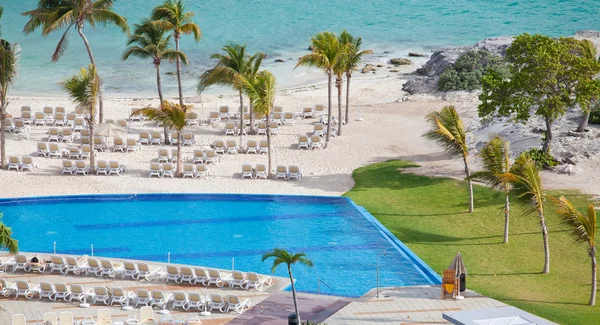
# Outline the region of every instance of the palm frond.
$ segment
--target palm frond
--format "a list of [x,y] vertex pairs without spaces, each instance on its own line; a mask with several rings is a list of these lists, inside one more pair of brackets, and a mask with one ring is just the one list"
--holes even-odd
[[430,123],[431,129],[423,135],[425,138],[435,141],[444,148],[447,153],[457,156],[461,155],[465,158],[468,154],[468,147],[466,135],[462,121],[456,109],[452,106],[446,106],[439,112],[434,112],[427,115],[426,119]]
[[202,36],[202,33],[200,27],[196,24],[192,22],[185,23],[187,24],[182,25],[180,29],[182,34],[193,34],[194,38],[197,42],[201,40]]
[[178,104],[172,103],[164,100],[160,108],[147,107],[134,111],[131,115],[141,114],[150,120],[158,122],[170,128],[172,128],[180,132],[185,128],[189,114],[189,111],[193,108],[190,106],[186,106],[182,107]]
[[62,55],[63,55],[66,50],[68,46],[68,33],[72,25],[67,28],[67,29],[63,34],[56,47],[55,50],[52,55],[51,60],[53,62],[57,62]]
[[78,74],[68,78],[64,81],[60,83],[61,87],[66,91],[69,96],[78,107],[83,109],[93,116],[95,114],[95,110],[97,103],[100,86],[100,81],[94,65],[90,64],[88,68],[81,68]]
[[511,174],[514,175],[514,181],[512,182],[513,190],[519,200],[528,208],[525,212],[530,213],[536,212],[543,213],[543,207],[545,199],[545,193],[540,175],[539,174],[539,170],[535,162],[527,152],[524,152],[516,159],[511,169]]
[[91,18],[95,21],[101,23],[105,26],[110,23],[120,28],[124,33],[129,34],[130,30],[129,31],[129,26],[127,22],[127,18],[124,17],[116,13],[110,9],[94,9],[91,14],[86,17]]
[[189,62],[188,58],[186,54],[180,51],[178,51],[174,49],[168,49],[162,53],[162,57],[169,60],[170,62],[174,62],[177,58],[179,58],[183,64],[187,65]]
[[590,204],[588,207],[587,214],[584,214],[577,210],[567,198],[563,196],[559,198],[551,198],[556,205],[556,212],[559,216],[562,223],[572,227],[571,237],[578,243],[588,243],[590,248],[595,247],[596,217],[596,212],[594,206]]
[[252,103],[255,114],[260,117],[269,115],[271,112],[275,98],[276,90],[275,86],[276,82],[275,76],[268,71],[265,70],[260,72],[252,79],[244,79],[244,90]]
[[481,151],[480,154],[483,164],[483,171],[474,173],[470,178],[481,181],[494,188],[499,189],[506,189],[510,182],[514,181],[514,177],[510,172],[511,165],[510,154],[510,146],[508,141],[498,136],[496,136],[491,139]]

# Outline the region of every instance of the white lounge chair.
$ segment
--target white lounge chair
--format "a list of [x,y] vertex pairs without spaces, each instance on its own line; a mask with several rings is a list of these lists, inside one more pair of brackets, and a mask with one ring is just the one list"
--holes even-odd
[[102,267],[98,259],[89,257],[87,259],[87,266],[81,268],[87,275],[93,274],[91,275],[99,276],[100,272],[102,271]]
[[45,142],[37,142],[37,147],[36,156],[42,156],[47,157],[48,153],[49,153],[48,144]]
[[205,304],[205,300],[203,296],[202,296],[198,293],[194,292],[190,292],[189,294],[188,292],[188,302],[186,310],[196,309],[202,311]]
[[185,310],[188,310],[188,306],[189,302],[186,293],[179,291],[173,293],[172,304],[172,309],[181,308]]
[[113,323],[112,317],[109,309],[99,309],[97,312],[97,320],[95,325],[112,325]]
[[197,126],[201,123],[199,123],[199,118],[198,113],[194,112],[189,112],[187,118],[187,126]]
[[252,153],[257,154],[258,152],[258,141],[252,139],[248,139],[247,142],[245,150],[246,153],[248,154]]
[[216,150],[214,150],[210,149],[212,150],[207,150],[205,153],[205,164],[211,163],[211,162],[216,164],[219,160],[219,156],[217,154]]
[[190,132],[183,132],[182,137],[183,141],[182,142],[182,146],[191,146],[195,144],[196,143],[195,141],[194,134]]
[[[92,154],[90,145],[85,144],[81,146],[81,159],[89,159],[91,154]],[[96,157],[96,150],[94,150],[94,154]]]
[[[17,254],[14,258],[4,263],[3,268],[7,271],[13,272],[13,273],[19,270],[25,270],[25,268],[29,260],[27,256],[23,254]],[[13,268],[10,271],[9,268]]]
[[45,116],[43,112],[35,112],[34,115],[33,121],[33,125],[38,126],[38,125],[43,126],[45,125]]
[[258,291],[262,291],[265,284],[268,285],[266,286],[271,285],[273,279],[269,276],[263,278],[258,274],[254,272],[248,272],[247,275],[248,281],[246,284],[246,288],[244,289],[249,289],[254,288]]
[[26,319],[24,314],[14,314],[13,316],[12,314],[11,324],[14,325],[26,325],[27,323]]
[[257,126],[257,135],[266,135],[267,128],[267,124],[264,122],[259,122]]
[[227,280],[229,287],[234,288],[237,286],[241,288],[245,286],[248,281],[247,277],[243,272],[237,271],[232,271],[231,275]]
[[55,286],[55,294],[53,298],[54,301],[57,301],[61,299],[65,301],[67,301],[68,297],[71,293],[71,292],[65,283],[56,283]]
[[325,125],[321,123],[318,123],[314,125],[314,129],[313,134],[316,135],[321,136],[321,137],[325,136],[326,132],[327,132],[326,129]]
[[61,256],[54,255],[56,256],[51,256],[51,262],[49,272],[51,273],[55,272],[62,273],[62,270],[66,267],[66,263],[64,258]]
[[243,312],[244,307],[250,308],[250,301],[249,299],[241,300],[238,295],[227,295],[227,305],[226,312],[229,313],[230,311],[234,311],[240,314]]
[[302,178],[302,173],[297,165],[290,165],[288,168],[288,180],[293,178],[300,181]]
[[254,178],[254,174],[253,169],[251,164],[247,164],[247,163],[242,165],[242,171],[241,178],[243,179],[246,177],[248,177],[252,179]]
[[84,265],[84,264],[79,262],[76,257],[68,256],[66,258],[65,266],[62,270],[61,272],[65,275],[66,275],[70,272],[74,274],[80,274]]
[[94,142],[95,150],[102,152],[108,150],[108,146],[107,139],[106,137],[99,136],[95,136],[94,138]]
[[120,304],[122,306],[126,305],[128,300],[129,300],[129,293],[125,292],[124,288],[117,287],[116,288],[112,288],[111,291],[112,294],[110,298],[109,305],[113,305],[116,303]]
[[155,321],[154,313],[152,307],[148,306],[145,306],[140,308],[140,319],[143,325],[151,324],[152,325],[156,324],[156,319]]
[[226,124],[225,122],[224,135],[230,135],[234,136],[237,135],[237,131],[233,122],[227,122]]
[[225,154],[226,152],[226,146],[224,141],[220,140],[216,140],[214,143],[214,149],[216,152],[217,153]]
[[46,325],[58,325],[58,323],[57,314],[54,312],[45,312],[43,316],[43,324]]
[[209,173],[207,166],[203,164],[196,166],[196,175],[199,179],[201,177],[207,179],[208,179]]
[[270,130],[271,135],[279,135],[279,124],[276,122],[271,122],[270,125]]
[[168,149],[164,148],[160,148],[158,151],[158,163],[165,162],[167,163],[172,161],[172,157],[170,152]]
[[269,147],[268,142],[266,139],[261,139],[259,142],[259,154],[267,154],[268,152]]
[[324,146],[323,140],[321,136],[317,135],[312,135],[310,138],[310,147],[311,149],[320,148],[322,149]]
[[227,154],[238,154],[238,148],[237,141],[235,140],[227,140],[226,143],[227,150]]
[[314,117],[314,111],[312,107],[305,107],[304,109],[303,107],[302,116],[303,118]]
[[109,161],[109,175],[111,175],[115,174],[120,176],[121,175],[124,173],[125,173],[125,166],[121,164],[117,161]]
[[55,290],[54,286],[51,283],[47,282],[40,282],[39,287],[39,299],[41,300],[45,298],[50,300],[54,300]]
[[113,278],[115,278],[117,274],[121,273],[124,269],[122,266],[118,268],[114,266],[111,260],[104,259],[100,260],[101,268],[100,272],[96,274],[101,277],[103,276],[107,276]]
[[152,290],[151,293],[151,297],[150,306],[154,307],[165,308],[172,298],[172,294],[165,294],[165,292],[161,290]]
[[60,315],[60,325],[71,325],[75,324],[72,312],[61,312]]
[[184,178],[188,177],[195,178],[197,177],[196,169],[196,165],[192,163],[185,163],[184,165],[183,163],[183,168],[182,177]]
[[196,284],[201,284],[205,286],[208,284],[209,279],[209,275],[207,270],[203,268],[197,267],[193,269],[196,276],[193,283]]
[[143,114],[137,112],[139,109],[132,108],[131,111],[129,119],[131,121],[144,121],[145,117]]
[[108,163],[104,160],[98,160],[96,163],[96,175],[103,174],[107,176],[109,175],[109,167]]
[[207,286],[211,286],[209,285],[214,284],[220,288],[224,286],[225,282],[224,278],[221,275],[220,271],[216,269],[210,269],[206,270],[208,271],[209,278],[207,282]]
[[139,144],[144,145],[149,145],[151,142],[151,137],[149,132],[143,131],[139,133]]
[[[21,113],[21,121],[26,125],[32,125],[34,120],[33,121],[32,112],[29,111],[28,113],[27,111]],[[15,120],[15,124],[16,126],[16,122]]]
[[90,299],[93,304],[104,303],[102,304],[108,305],[110,301],[110,295],[107,288],[104,286],[96,286],[88,291],[88,295]]
[[5,118],[5,122],[4,131],[10,133],[12,133],[14,130],[15,126],[12,118]]
[[72,129],[67,127],[61,129],[61,141],[63,142],[67,142],[72,143],[74,140],[75,136]]
[[126,143],[126,151],[129,152],[133,152],[137,151],[141,149],[141,142],[138,142],[136,139],[132,138],[127,138]]
[[224,296],[220,294],[211,294],[210,311],[212,311],[215,309],[217,309],[222,312],[225,312],[227,306],[227,302]]
[[72,303],[74,299],[75,300],[79,302],[83,302],[86,301],[87,294],[84,290],[83,286],[78,284],[71,284],[70,286],[70,290],[71,292],[68,299],[70,303]]
[[86,162],[82,160],[79,160],[75,162],[75,175],[81,174],[87,176],[89,169],[89,168],[86,164]]
[[53,158],[60,158],[62,155],[62,151],[58,144],[59,143],[50,143],[48,144],[49,148],[48,157]]
[[288,179],[288,170],[286,166],[282,165],[278,165],[276,168],[275,180],[276,179],[282,178],[286,180]]
[[162,145],[164,140],[163,137],[162,133],[157,131],[153,131],[150,135],[150,144],[153,145],[153,144]]
[[214,112],[214,111],[209,113],[209,123],[212,124],[216,124],[220,122],[221,120],[219,114],[219,112]]
[[316,104],[314,110],[314,116],[317,117],[323,116],[326,113],[325,106],[321,104]]
[[38,168],[39,168],[38,163],[33,160],[33,157],[29,156],[25,156],[22,158],[21,169],[23,171],[27,171],[25,170],[33,171]]
[[162,171],[161,168],[161,164],[153,162],[150,165],[150,170],[149,177],[155,176],[159,177],[163,177]]
[[21,159],[17,156],[9,156],[8,159],[7,170],[15,169],[15,170],[19,171],[21,167]]
[[62,170],[61,174],[70,173],[68,174],[73,174],[75,171],[75,167],[72,160],[62,160]]
[[75,158],[76,159],[80,159],[81,157],[81,149],[77,147],[73,146],[72,146],[68,148],[68,158],[71,159]]
[[65,113],[57,112],[54,117],[54,126],[63,126],[63,127],[67,125],[67,121]]
[[5,297],[9,297],[14,291],[16,287],[13,285],[11,286],[6,279],[2,278],[0,278],[0,295],[4,296]]
[[136,307],[141,305],[148,306],[151,300],[151,297],[149,291],[145,289],[138,289],[133,299],[133,302]]
[[294,125],[294,113],[290,112],[285,112],[283,116],[283,120],[282,120],[284,125]]
[[138,272],[136,276],[135,277],[136,280],[142,280],[150,281],[155,280],[161,277],[162,272],[162,268],[160,267],[153,270],[151,269],[147,263],[139,262],[141,263],[137,263]]
[[36,294],[39,294],[39,287],[31,288],[29,282],[21,280],[17,280],[15,284],[15,297],[17,300],[19,296],[22,296],[28,299],[32,299]]
[[174,164],[170,163],[165,163],[163,164],[162,165],[162,177],[167,177],[167,176],[172,178],[176,175],[175,174],[176,169]]
[[61,140],[60,133],[58,128],[53,127],[48,130],[48,142],[53,142],[51,141],[60,142]]
[[[73,126],[73,130],[76,131],[81,131],[87,129],[87,124],[83,118],[75,118]],[[83,135],[82,136],[83,138]]]
[[229,106],[220,106],[219,109],[219,118],[222,119],[230,119],[230,113]]
[[268,178],[268,174],[267,167],[265,164],[257,164],[255,168],[255,176],[258,180],[258,178],[262,178],[266,179]]
[[204,163],[204,159],[205,159],[203,150],[195,149],[193,152],[192,162],[193,164],[202,163],[200,164]]
[[[121,138],[114,138],[113,141],[113,152],[117,151],[124,152],[127,148],[127,146],[125,144],[123,139]],[[134,139],[133,139],[134,141],[136,140]],[[137,145],[137,140],[136,143]]]
[[300,135],[298,138],[298,149],[307,148],[305,149],[310,149],[310,139],[305,135]]
[[177,281],[181,278],[181,274],[180,271],[178,267],[174,265],[167,265],[166,281],[167,283],[170,279],[171,280],[175,282],[179,282]]

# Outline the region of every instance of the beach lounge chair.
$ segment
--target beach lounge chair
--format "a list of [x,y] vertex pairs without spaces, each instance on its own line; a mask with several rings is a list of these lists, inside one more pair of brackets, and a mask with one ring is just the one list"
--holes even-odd
[[206,269],[199,267],[195,267],[194,270],[195,278],[193,282],[195,284],[201,284],[206,286],[208,284],[209,276],[208,272]]
[[303,107],[302,116],[303,118],[314,117],[314,111],[312,107],[305,107],[304,109]]
[[99,309],[97,312],[97,320],[95,324],[96,325],[112,325],[113,323],[110,311],[109,309]]
[[81,157],[81,149],[78,147],[72,146],[68,148],[68,157],[69,159],[73,158],[80,159]]
[[261,139],[259,142],[259,154],[267,154],[269,149],[269,144],[267,140],[265,139]]
[[172,302],[172,309],[181,308],[187,311],[188,307],[188,299],[185,293],[180,291],[173,293]]
[[14,325],[26,325],[27,323],[26,318],[24,314],[14,314],[13,316],[12,314],[11,324]]
[[90,297],[90,299],[91,303],[95,304],[102,303],[106,305],[108,305],[110,301],[110,295],[108,290],[107,287],[103,286],[96,286],[88,291],[88,297]]
[[58,113],[64,113],[62,114],[66,113],[66,111],[65,107],[59,106],[58,105],[55,109],[55,114]]
[[246,177],[253,179],[254,177],[253,169],[251,164],[250,164],[247,163],[242,165],[242,169],[241,178],[243,179]]
[[63,161],[62,159],[62,169],[61,174],[70,173],[68,174],[73,174],[75,171],[75,167],[73,163],[73,161],[64,159]]
[[6,118],[5,121],[4,131],[10,133],[12,133],[14,130],[15,126],[12,118]]
[[246,145],[245,151],[247,154],[252,153],[257,154],[258,152],[258,141],[252,139],[248,139]]
[[283,111],[283,107],[279,105],[275,106],[273,106],[273,112],[282,113]]
[[142,325],[149,325],[147,324],[155,325],[156,323],[153,310],[151,306],[145,306],[140,308],[140,320],[142,323]]
[[87,264],[84,268],[83,266],[82,269],[85,273],[86,275],[90,275],[90,274],[98,276],[100,273],[102,269],[102,267],[98,259],[90,257],[88,257],[87,260]]
[[72,129],[67,127],[66,128],[62,128],[60,134],[61,132],[61,141],[63,142],[67,142],[72,143],[74,140],[75,136]]
[[3,268],[7,271],[13,272],[13,273],[19,270],[25,270],[25,267],[29,261],[28,257],[25,255],[21,254],[17,254],[14,258],[4,263]]
[[122,288],[118,287],[111,289],[111,296],[110,298],[109,305],[113,305],[116,303],[120,304],[121,306],[126,305],[127,301],[129,297],[128,293]]
[[237,131],[233,122],[227,122],[226,124],[225,122],[224,135],[237,135]]
[[68,299],[71,304],[74,300],[81,302],[85,301],[87,296],[82,285],[76,284],[70,284],[70,292],[71,292]]
[[456,275],[456,270],[452,269],[444,270],[441,287],[441,299],[445,299],[446,295],[449,294],[454,298],[455,298],[459,288],[458,281],[459,281]]
[[288,168],[288,180],[293,178],[300,181],[302,178],[302,173],[297,165],[290,165]]
[[67,301],[68,297],[71,293],[66,284],[64,283],[56,283],[55,286],[55,294],[53,298],[54,302],[61,299],[65,301]]
[[31,107],[29,106],[21,106],[21,113],[26,112],[31,112]]
[[153,162],[151,163],[150,164],[150,170],[149,177],[155,176],[159,177],[163,177],[162,168],[161,170],[161,165],[162,164]]
[[205,303],[205,299],[198,293],[196,292],[191,292],[189,293],[188,294],[188,299],[187,306],[186,310],[196,309],[202,311]]
[[270,131],[271,135],[279,135],[279,124],[276,122],[271,122],[270,125]]
[[9,285],[7,280],[3,278],[0,278],[0,295],[5,296],[3,297],[8,297],[13,293],[14,293],[16,287],[15,285],[11,286]]
[[174,131],[169,134],[168,133],[169,140],[171,145],[177,145],[180,140],[179,138],[181,135],[176,131]]
[[60,158],[62,155],[62,151],[58,144],[56,143],[49,143],[48,146],[49,146],[48,157],[53,158]]
[[75,163],[75,175],[77,175],[81,174],[85,176],[87,176],[89,169],[85,161],[81,160],[77,160]]
[[325,136],[326,132],[326,128],[324,124],[320,123],[318,123],[314,125],[314,129],[313,134],[315,135],[322,136],[320,137]]
[[193,164],[202,163],[200,164],[204,163],[204,153],[202,150],[196,149],[193,152],[192,162]]
[[60,133],[58,128],[52,127],[48,129],[48,142],[53,142],[51,141],[59,142],[61,141],[60,137]]
[[49,143],[43,142],[37,142],[37,147],[36,156],[42,156],[47,157],[48,153],[49,153],[48,144]]
[[27,111],[21,113],[21,122],[22,120],[24,124],[28,125],[32,125],[34,120],[32,116],[33,116],[32,113],[33,112]]
[[140,262],[138,263],[137,264],[138,272],[135,276],[136,281],[137,280],[143,280],[150,281],[155,280],[161,277],[162,268],[160,267],[153,270],[151,269],[147,263]]
[[29,125],[25,125],[24,120],[20,119],[18,119],[14,121],[14,127],[12,132],[15,134],[20,134],[21,136],[25,136],[28,140],[31,130]]
[[174,164],[170,163],[165,163],[163,164],[162,165],[162,176],[160,177],[168,177],[166,176],[173,178],[175,175],[176,168]]
[[195,178],[197,177],[196,170],[196,165],[192,163],[185,163],[183,164],[183,168],[182,177],[184,178],[188,177]]
[[43,126],[45,125],[44,114],[43,112],[36,112],[35,114],[34,112],[33,124],[34,126],[38,126],[39,125]]
[[80,263],[77,259],[77,258],[71,256],[67,256],[66,258],[66,262],[65,266],[62,270],[61,272],[65,275],[67,275],[70,271],[74,274],[79,274],[82,270],[82,268],[84,265]]
[[162,133],[157,131],[153,131],[150,135],[150,144],[153,145],[153,144],[162,145],[163,143],[163,137]]
[[209,285],[214,284],[220,288],[224,286],[225,282],[225,281],[221,275],[220,271],[216,269],[207,269],[209,277],[207,284],[207,286],[211,286]]
[[73,130],[76,131],[81,131],[87,129],[87,125],[84,119],[82,118],[75,118],[73,126]]
[[226,313],[229,313],[230,311],[234,311],[240,314],[243,312],[244,307],[250,308],[250,301],[249,299],[241,300],[238,295],[227,295],[227,304]]
[[165,148],[160,148],[158,151],[158,161],[159,163],[164,162],[171,162],[172,158],[171,154],[169,150]]
[[250,126],[250,122],[251,116],[249,113],[245,113],[243,114],[244,124],[246,126]]
[[109,168],[108,163],[104,160],[99,160],[95,163],[97,164],[96,169],[96,175],[103,174],[107,176],[109,175]]
[[66,267],[66,263],[64,258],[62,256],[58,256],[54,255],[56,256],[51,256],[51,262],[49,272],[52,273],[57,272],[62,274],[62,270]]
[[140,142],[133,138],[128,138],[126,141],[126,151],[129,152],[133,152],[137,151],[141,149]]
[[216,150],[207,150],[205,153],[205,160],[204,158],[205,164],[211,163],[211,162],[216,164],[219,160],[219,156],[217,154]]
[[90,134],[90,130],[88,129],[84,129],[80,131],[80,134],[81,138],[88,138],[89,140]]
[[130,128],[129,122],[125,119],[118,119],[116,122],[116,124],[124,129],[129,133],[129,126]]
[[107,150],[108,150],[108,145],[106,137],[99,136],[95,136],[94,138],[94,142],[95,150],[103,152]]
[[215,293],[211,294],[210,311],[212,311],[215,309],[217,309],[222,312],[225,312],[227,306],[227,302],[224,296],[220,294],[213,294]]
[[207,166],[202,164],[203,165],[197,165],[196,168],[196,177],[201,177],[207,179],[208,179],[209,174]]
[[267,126],[266,122],[259,122],[257,126],[257,135],[266,135],[267,127]]
[[222,119],[230,119],[230,113],[229,106],[220,106],[219,109],[219,118]]
[[35,295],[39,293],[39,287],[31,288],[29,282],[22,280],[17,280],[15,284],[15,298],[18,299],[20,295],[28,299],[32,299]]
[[43,109],[43,112],[45,116],[53,116],[54,114],[54,108],[49,106],[45,106]]
[[221,119],[220,120],[219,112],[218,112],[213,111],[209,113],[209,122],[210,124],[214,124],[219,123]]
[[21,159],[17,156],[9,156],[8,159],[7,170],[15,169],[16,171],[20,170],[21,166]]
[[312,135],[310,138],[310,147],[311,149],[320,148],[322,149],[324,146],[323,139],[318,135]]
[[283,115],[283,125],[294,125],[294,113],[290,112],[285,112]]
[[168,280],[172,280],[175,282],[179,282],[177,281],[181,278],[181,274],[180,271],[178,267],[174,265],[167,265],[166,282],[170,281]]
[[250,290],[248,289],[254,288],[258,291],[262,291],[263,288],[266,283],[267,286],[272,284],[272,278],[269,276],[263,278],[258,274],[254,272],[248,272],[247,275],[248,282],[246,284],[246,288],[244,288]]
[[46,325],[58,325],[58,323],[57,314],[54,312],[45,312],[43,316],[43,324]]
[[145,117],[143,114],[136,112],[140,109],[132,108],[131,111],[129,119],[131,121],[144,121]]
[[314,110],[314,116],[317,117],[323,116],[326,113],[325,106],[321,104],[316,104]]
[[39,287],[39,299],[41,300],[45,298],[49,299],[50,300],[54,300],[55,290],[54,286],[51,283],[47,282],[40,282]]
[[139,144],[142,145],[149,145],[151,142],[151,138],[150,133],[146,131],[142,131],[139,135]]
[[310,139],[305,135],[300,135],[298,138],[298,149],[300,149],[304,148],[309,149],[310,147]]
[[234,288],[237,286],[241,288],[245,288],[244,287],[248,281],[246,276],[243,272],[237,271],[232,271],[231,278],[230,276],[227,280],[230,288]]
[[197,126],[200,124],[199,121],[199,117],[197,113],[195,112],[189,112],[187,118],[187,126]]
[[255,168],[255,178],[262,178],[267,179],[268,177],[268,173],[267,168],[265,164],[257,164]]
[[195,144],[196,143],[195,141],[194,134],[191,132],[183,132],[182,137],[182,146],[191,146]]
[[276,179],[282,178],[286,180],[288,179],[288,171],[287,167],[282,165],[278,165],[276,168],[275,180]]
[[136,279],[136,276],[138,272],[138,269],[135,263],[130,261],[124,261],[123,264],[123,268],[119,271],[117,275],[119,275],[124,279]]
[[119,176],[120,176],[125,173],[125,166],[121,164],[117,161],[109,161],[109,175],[111,175],[115,174]]
[[224,141],[222,140],[216,140],[214,143],[214,149],[216,152],[217,153],[225,154],[226,152],[226,146]]
[[66,123],[67,127],[74,127],[75,122],[74,122],[76,118],[77,118],[75,113],[73,112],[66,114]]
[[121,273],[122,272],[124,268],[122,267],[116,268],[113,264],[111,260],[103,259],[100,262],[101,266],[101,270],[97,274],[98,277],[107,276],[113,278],[115,278],[117,274]]
[[[91,146],[87,144],[83,144],[81,147],[81,159],[89,159],[91,154]],[[95,149],[94,152],[95,157],[97,152]]]
[[63,127],[67,125],[67,121],[65,113],[56,112],[54,118],[54,126],[61,126]]
[[[125,151],[127,148],[122,138],[114,138],[113,141],[113,152],[118,151],[125,152]],[[135,139],[131,139],[135,142],[135,145],[137,145],[137,141]],[[131,150],[134,151],[135,151],[135,149]]]
[[280,112],[275,112],[271,114],[273,115],[272,116],[271,121],[277,123],[277,125],[279,125],[283,123],[283,114]]
[[152,290],[151,293],[150,307],[155,307],[166,308],[167,304],[171,301],[173,295],[169,294],[165,294],[165,292],[161,290]]
[[60,315],[59,320],[60,318],[60,325],[71,325],[75,324],[72,312],[61,312]]

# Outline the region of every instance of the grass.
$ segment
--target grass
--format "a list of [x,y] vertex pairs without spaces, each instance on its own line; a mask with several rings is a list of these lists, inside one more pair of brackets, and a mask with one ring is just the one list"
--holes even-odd
[[[511,212],[509,244],[502,244],[504,220],[502,209],[504,201],[503,193],[481,186],[475,186],[475,212],[468,214],[468,192],[465,183],[452,179],[427,177],[410,174],[408,169],[417,165],[406,161],[389,161],[360,168],[354,171],[355,187],[345,195],[362,205],[439,274],[447,268],[456,252],[460,251],[467,267],[467,288],[561,324],[600,324],[600,307],[588,305],[591,286],[591,263],[584,245],[574,243],[569,234],[569,229],[560,223],[552,203],[547,200],[546,213],[550,245],[550,274],[541,274],[544,260],[541,230],[537,215],[524,215],[524,209],[513,199]],[[576,207],[585,208],[590,197],[572,191],[566,192],[548,192],[549,196],[566,195]]]

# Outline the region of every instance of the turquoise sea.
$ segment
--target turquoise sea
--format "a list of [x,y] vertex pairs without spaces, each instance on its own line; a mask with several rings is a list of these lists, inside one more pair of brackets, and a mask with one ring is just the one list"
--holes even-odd
[[[338,32],[345,28],[355,35],[363,37],[365,47],[372,48],[380,58],[405,55],[410,51],[428,52],[441,47],[471,44],[488,37],[519,34],[524,32],[545,34],[553,36],[570,35],[581,29],[600,29],[600,8],[598,1],[566,0],[523,1],[453,0],[436,1],[426,0],[304,0],[300,1],[286,0],[187,0],[187,8],[196,13],[195,19],[205,35],[199,43],[193,42],[191,37],[183,38],[182,49],[188,53],[191,63],[185,70],[186,96],[194,95],[196,78],[211,65],[209,55],[218,51],[227,42],[247,43],[250,51],[262,51],[268,54],[266,68],[273,68],[276,57],[290,62],[277,65],[275,70],[281,88],[291,84],[291,80],[300,73],[292,71],[294,60],[305,52],[311,35],[325,30]],[[57,83],[89,63],[83,44],[74,30],[71,34],[69,48],[59,63],[51,64],[50,57],[61,34],[54,34],[44,38],[40,32],[24,36],[22,29],[27,19],[19,14],[34,8],[38,0],[0,0],[0,4],[6,8],[2,24],[3,38],[20,43],[22,50],[20,73],[15,85],[13,94],[61,94]],[[126,36],[113,27],[97,26],[96,30],[87,27],[85,31],[92,45],[101,75],[106,81],[106,94],[155,95],[154,70],[150,60],[131,59],[124,63],[120,58],[126,44]],[[126,17],[132,25],[148,15],[161,0],[116,0],[115,10]],[[175,95],[175,77],[166,74],[164,84],[168,95]],[[174,66],[165,62],[163,72],[174,71]]]

